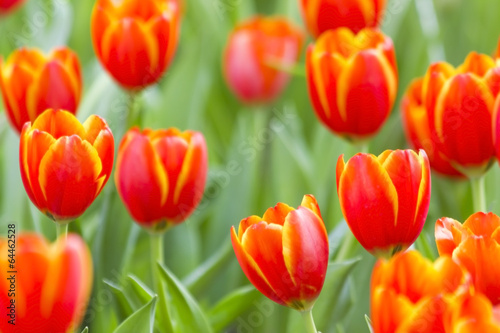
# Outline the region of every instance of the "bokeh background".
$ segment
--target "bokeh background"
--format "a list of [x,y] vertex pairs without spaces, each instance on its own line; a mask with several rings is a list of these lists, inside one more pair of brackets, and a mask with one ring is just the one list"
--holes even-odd
[[[233,254],[229,237],[230,227],[249,215],[260,215],[280,200],[296,207],[304,194],[312,193],[317,198],[331,239],[330,250],[332,261],[325,287],[313,311],[318,329],[324,332],[368,332],[363,315],[369,314],[369,277],[375,260],[359,247],[355,260],[336,262],[335,255],[348,228],[343,220],[336,193],[335,166],[339,155],[352,156],[357,149],[322,127],[313,113],[307,93],[303,52],[295,75],[282,97],[272,105],[256,108],[241,105],[227,88],[222,75],[222,54],[228,34],[237,22],[257,13],[265,15],[284,15],[303,27],[297,0],[186,0],[179,48],[171,66],[159,84],[147,89],[140,98],[144,127],[193,129],[204,132],[209,152],[209,178],[202,204],[187,222],[169,231],[165,236],[165,263],[199,302],[215,332],[302,332],[299,314],[269,302],[249,285]],[[378,154],[385,150],[407,147],[401,123],[399,100],[411,80],[423,75],[431,62],[445,60],[454,65],[460,64],[471,50],[492,54],[500,35],[500,0],[390,0],[381,29],[394,40],[400,77],[398,99],[389,120],[370,144],[370,153]],[[35,46],[47,51],[59,45],[67,45],[78,53],[83,67],[84,93],[77,115],[83,121],[91,114],[100,115],[108,121],[118,144],[124,133],[129,99],[100,66],[95,56],[90,35],[90,18],[93,0],[29,0],[12,15],[0,17],[0,54],[5,58],[15,49],[22,46]],[[83,326],[89,326],[90,332],[112,332],[125,317],[113,288],[130,288],[130,274],[150,285],[149,242],[148,235],[132,222],[117,195],[112,177],[92,207],[69,229],[82,234],[92,252],[95,271],[94,290]],[[8,223],[16,223],[18,230],[35,230],[55,239],[55,226],[33,206],[24,191],[18,167],[18,135],[9,127],[1,104],[0,109],[0,233],[5,236]],[[415,246],[428,256],[435,256],[433,232],[436,219],[447,215],[463,222],[473,211],[469,183],[446,180],[433,174],[431,206],[425,228]],[[500,174],[498,165],[494,165],[487,175],[487,209],[500,214]]]

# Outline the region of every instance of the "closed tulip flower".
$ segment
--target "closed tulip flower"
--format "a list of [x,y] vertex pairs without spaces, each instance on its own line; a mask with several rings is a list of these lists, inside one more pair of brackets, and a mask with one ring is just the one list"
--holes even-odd
[[178,0],[122,0],[118,1],[108,0],[97,0],[93,12],[91,22],[92,37],[95,51],[101,63],[116,81],[127,90],[140,90],[157,82],[161,77],[171,61],[177,47],[180,27],[180,8]]
[[229,37],[225,51],[223,62],[224,75],[229,87],[238,98],[244,103],[250,104],[267,103],[277,98],[286,86],[291,75],[275,67],[289,68],[295,66],[301,51],[304,37],[302,32],[285,18],[257,16],[239,24],[234,30]]
[[111,131],[104,120],[98,116],[92,115],[82,125],[71,112],[60,110],[48,109],[43,113],[32,123],[26,123],[21,134],[20,151],[20,166],[22,179],[26,192],[33,203],[39,210],[58,223],[65,224],[81,216],[99,194],[109,178],[112,170],[114,155],[114,140]]
[[25,0],[0,0],[0,15],[9,13],[21,5]]
[[341,27],[347,27],[355,33],[366,27],[376,27],[381,23],[383,11],[385,10],[386,0],[300,0],[303,18],[311,34],[316,38],[326,31],[335,29]]
[[115,182],[121,198],[135,222],[153,231],[161,231],[170,226],[183,222],[195,210],[203,195],[207,174],[207,149],[204,137],[201,133],[193,131],[180,132],[178,129],[154,130],[147,129],[141,132],[135,127],[127,133],[121,142],[118,154],[115,175]]
[[463,177],[463,175],[451,165],[449,161],[438,148],[436,133],[431,131],[428,114],[424,104],[425,98],[423,90],[423,77],[413,81],[403,97],[402,104],[402,118],[407,138],[413,148],[417,150],[422,149],[426,151],[432,168],[437,172],[443,175],[454,177]]
[[[456,292],[461,291],[463,286],[467,286],[467,278],[460,266],[447,256],[439,258],[434,263],[423,257],[417,251],[408,251],[395,256],[389,261],[379,260],[373,271],[371,281],[371,317],[374,333],[399,333],[456,332],[458,331],[446,329],[453,326],[465,317],[466,313],[455,313],[459,302],[454,302]],[[449,321],[454,316],[454,322]]]
[[471,274],[476,290],[484,294],[489,298],[493,305],[500,305],[500,267],[498,264],[500,256],[500,217],[492,213],[487,214],[480,212],[472,215],[462,224],[459,222],[450,218],[443,218],[437,221],[435,229],[436,242],[440,255],[450,255],[462,265]]
[[391,112],[396,96],[397,91],[398,77],[394,49],[391,39],[379,31],[371,29],[363,29],[356,35],[350,30],[345,27],[325,32],[308,50],[306,62],[309,93],[313,107],[318,117],[323,124],[335,133],[352,141],[365,141],[377,133]]
[[438,148],[454,167],[471,178],[481,176],[490,166],[494,155],[494,149],[492,131],[492,121],[493,107],[500,88],[500,69],[491,57],[471,52],[463,64],[455,69],[450,65],[444,62],[433,64],[428,70],[423,83],[423,89],[425,96],[425,105],[428,114],[431,130],[437,138]]
[[329,250],[327,233],[315,198],[309,194],[303,197],[301,205],[296,209],[280,202],[273,208],[269,208],[262,217],[256,216],[250,216],[240,222],[238,232],[232,226],[231,235],[233,247],[237,258],[243,271],[252,284],[263,294],[276,303],[301,311],[309,311],[312,307],[322,288],[327,270]]
[[[12,269],[10,259],[7,255],[14,244],[5,238],[0,239],[0,251],[6,254],[0,257],[0,303],[3,312],[0,327],[1,332],[65,333],[76,331],[83,318],[90,295],[93,276],[92,261],[90,252],[83,240],[77,234],[70,234],[66,237],[62,237],[52,244],[48,243],[43,236],[32,233],[17,234],[15,245],[15,258],[14,269]],[[11,270],[16,271],[15,281],[9,279],[12,275]],[[15,310],[8,309],[14,299]],[[15,296],[9,294],[9,289],[15,289]],[[14,320],[15,325],[10,324],[7,320]],[[15,283],[15,288],[10,286]],[[9,314],[15,314],[12,318]]]
[[411,150],[400,150],[392,151],[388,150],[377,157],[370,154],[357,154],[345,163],[342,155],[339,159],[337,165],[337,187],[340,204],[343,214],[353,234],[365,249],[376,256],[389,257],[397,252],[406,250],[418,237],[424,225],[429,206],[431,185],[429,161],[424,151],[420,150],[419,155]]
[[61,108],[75,114],[80,100],[82,88],[81,68],[77,55],[72,51],[66,48],[55,49],[49,55],[45,55],[38,49],[21,48],[11,54],[5,62],[0,58],[0,87],[7,115],[14,129],[20,133],[25,123],[29,121],[33,122],[39,115],[48,108]]

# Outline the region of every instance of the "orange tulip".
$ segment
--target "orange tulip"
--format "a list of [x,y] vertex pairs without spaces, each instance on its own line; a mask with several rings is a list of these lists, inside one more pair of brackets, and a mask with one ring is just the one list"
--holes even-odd
[[14,10],[22,4],[26,0],[0,0],[0,15],[9,13],[10,12]]
[[[69,234],[67,238],[59,238],[54,244],[49,244],[43,236],[32,233],[18,234],[15,243],[15,261],[13,270],[7,256],[14,243],[5,239],[0,239],[0,252],[6,255],[0,256],[0,305],[3,311],[0,326],[0,332],[35,332],[39,333],[70,332],[78,328],[84,315],[91,291],[93,271],[90,252],[82,239],[77,234]],[[7,321],[14,320],[15,326]]]
[[61,110],[48,109],[37,118],[33,123],[26,123],[21,134],[20,151],[20,166],[22,179],[28,196],[36,207],[50,218],[59,223],[67,223],[79,217],[90,205],[101,191],[111,174],[114,156],[114,140],[111,131],[103,119],[94,115],[90,116],[83,125],[69,112]]
[[423,77],[413,81],[407,91],[402,100],[402,119],[408,141],[412,144],[413,148],[417,150],[421,149],[425,150],[429,158],[431,167],[436,171],[441,174],[454,177],[462,177],[463,175],[453,167],[444,155],[438,149],[436,132],[432,133],[430,127],[428,114],[424,104],[425,98],[423,95]]
[[437,147],[449,161],[453,167],[470,177],[476,177],[482,175],[489,167],[494,156],[494,150],[492,132],[492,117],[494,102],[500,88],[500,69],[491,57],[471,52],[463,64],[456,69],[444,62],[433,64],[428,70],[423,83],[422,93],[425,97],[425,105],[429,119],[431,133],[435,133]]
[[488,298],[481,294],[462,293],[453,299],[448,303],[449,311],[447,326],[447,332],[460,333],[500,333],[500,318],[495,318],[494,310]]
[[0,87],[8,117],[13,127],[20,133],[25,123],[29,121],[34,122],[38,115],[48,108],[62,108],[75,114],[81,97],[82,84],[80,64],[77,55],[67,48],[54,49],[47,57],[38,49],[21,48],[10,55],[5,63],[0,56]]
[[316,38],[326,31],[335,29],[341,27],[347,27],[356,33],[366,27],[376,27],[381,23],[382,15],[386,5],[386,0],[300,0],[303,18],[311,34]]
[[310,98],[314,109],[321,122],[334,132],[351,140],[366,140],[378,132],[390,113],[396,97],[398,78],[395,56],[392,40],[377,30],[369,29],[363,29],[356,36],[347,27],[325,32],[308,50],[306,62],[307,68],[307,78]]
[[224,75],[229,87],[240,100],[245,103],[269,103],[280,94],[288,83],[290,76],[282,70],[275,68],[280,67],[286,68],[293,67],[297,61],[302,48],[304,37],[302,32],[285,18],[256,16],[239,24],[230,35],[225,50],[223,63]]
[[236,256],[244,273],[253,285],[263,294],[276,303],[301,311],[306,311],[311,309],[323,286],[328,264],[329,247],[327,233],[315,198],[311,195],[306,195],[303,199],[301,205],[296,209],[280,202],[273,208],[269,208],[262,218],[254,215],[240,221],[238,235],[235,228],[231,227],[231,239]]
[[498,265],[500,256],[500,217],[492,213],[487,214],[480,212],[472,215],[462,224],[457,221],[450,218],[443,218],[437,221],[435,229],[435,234],[438,250],[441,255],[452,255],[455,260],[465,267],[472,277],[476,290],[486,295],[494,305],[500,305],[500,266]]
[[135,127],[127,133],[121,142],[118,154],[115,175],[115,182],[121,198],[134,220],[142,226],[156,231],[160,231],[174,224],[180,223],[189,217],[199,203],[203,195],[207,173],[207,150],[205,140],[201,133],[193,131],[181,132],[174,128],[154,131],[146,128],[142,133]]
[[365,249],[376,256],[391,256],[397,252],[406,250],[418,237],[424,225],[429,206],[431,183],[428,157],[422,149],[418,155],[412,150],[400,150],[392,151],[388,150],[377,157],[370,154],[357,154],[346,163],[343,159],[343,155],[339,157],[337,165],[337,187],[340,204],[343,214],[353,234]]
[[150,0],[146,1],[134,0],[123,0],[119,1],[107,0],[97,0],[93,12],[91,21],[92,37],[95,51],[101,63],[117,82],[127,89],[132,90],[139,90],[157,82],[163,74],[171,61],[177,47],[180,27],[180,6],[178,0]]

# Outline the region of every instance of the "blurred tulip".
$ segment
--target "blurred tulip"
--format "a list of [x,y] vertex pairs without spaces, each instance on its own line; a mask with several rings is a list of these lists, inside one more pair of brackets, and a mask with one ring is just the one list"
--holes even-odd
[[424,102],[429,119],[431,132],[435,134],[438,149],[450,162],[452,166],[468,176],[473,178],[483,175],[490,165],[494,156],[494,150],[492,132],[492,117],[494,102],[500,88],[500,69],[491,57],[471,52],[463,64],[456,69],[444,62],[436,63],[430,66],[424,79],[422,95],[426,97]]
[[329,247],[327,233],[315,198],[311,195],[306,195],[303,199],[301,205],[296,209],[280,202],[273,208],[269,208],[262,218],[254,215],[240,221],[238,235],[235,228],[231,227],[231,237],[234,250],[237,258],[243,271],[252,284],[263,294],[276,303],[301,311],[307,311],[311,309],[323,286],[328,264]]
[[0,0],[0,15],[7,14],[14,10],[22,4],[23,4],[25,0]]
[[382,17],[386,4],[386,0],[300,0],[301,9],[304,20],[311,34],[316,38],[326,31],[342,27],[346,27],[356,33],[366,27],[376,27],[381,23]]
[[80,100],[82,88],[82,82],[80,65],[77,55],[67,48],[54,49],[47,57],[38,49],[21,48],[11,54],[5,63],[0,56],[0,86],[7,115],[13,127],[20,133],[25,123],[29,121],[34,122],[38,115],[48,108],[61,108],[75,114]]
[[449,316],[447,324],[447,332],[460,333],[500,333],[500,318],[496,318],[493,307],[488,298],[481,294],[462,293],[448,302],[449,312]]
[[428,115],[424,104],[425,96],[423,96],[423,77],[413,81],[407,91],[402,100],[402,119],[408,141],[409,141],[414,149],[418,150],[422,149],[426,151],[432,168],[437,172],[443,175],[455,177],[464,177],[461,173],[452,167],[448,160],[438,149],[436,132],[432,133],[430,128]]
[[343,155],[339,157],[336,171],[338,196],[343,214],[353,234],[365,249],[376,256],[388,257],[393,255],[397,252],[406,250],[418,237],[424,225],[429,206],[431,185],[429,162],[426,153],[421,149],[418,155],[412,150],[400,150],[392,151],[388,150],[377,157],[370,154],[357,154],[346,163],[343,159]]
[[44,112],[32,123],[26,123],[21,134],[20,151],[20,166],[22,179],[28,196],[36,207],[54,221],[63,224],[68,223],[79,217],[90,205],[99,194],[109,178],[112,170],[114,155],[114,140],[111,131],[104,120],[98,116],[92,115],[82,125],[73,114],[63,110],[48,109]]
[[243,103],[254,104],[271,102],[282,92],[290,79],[290,75],[277,67],[285,69],[295,66],[300,54],[304,40],[303,33],[285,18],[256,16],[239,24],[230,35],[225,50],[223,64],[224,75],[229,87],[233,92]]
[[[0,251],[4,254],[0,258],[0,304],[3,312],[0,327],[0,332],[24,332],[53,333],[72,332],[77,329],[83,318],[90,294],[92,285],[93,274],[91,254],[83,240],[77,234],[70,234],[66,237],[60,238],[53,244],[49,244],[42,235],[31,233],[21,234],[16,236],[15,263],[15,269],[11,268],[8,256],[9,244],[6,238],[0,239]],[[15,302],[15,326],[7,322],[13,318],[6,315],[11,313],[9,307],[13,298]],[[12,270],[16,271],[15,276],[15,295],[10,295]]]
[[115,182],[121,198],[135,222],[154,231],[161,231],[170,226],[184,221],[195,210],[203,195],[207,174],[207,149],[204,137],[201,133],[193,131],[181,132],[175,128],[154,131],[146,128],[142,133],[135,127],[127,133],[121,142],[118,154],[115,175]]
[[450,255],[466,268],[472,277],[476,290],[486,295],[494,305],[500,305],[500,268],[499,264],[500,252],[500,217],[492,213],[487,214],[480,212],[472,215],[467,219],[463,225],[459,222],[450,218],[443,218],[437,221],[435,229],[436,242],[440,255]]
[[310,98],[314,109],[321,122],[331,130],[341,136],[354,141],[366,140],[375,135],[384,123],[391,111],[396,97],[398,78],[395,55],[392,40],[379,31],[371,29],[363,29],[356,36],[347,27],[325,32],[308,50],[306,62],[307,68],[307,78]]
[[116,81],[126,89],[133,90],[140,90],[157,82],[161,77],[171,61],[177,47],[180,27],[180,5],[178,0],[150,0],[146,1],[136,0],[97,0],[92,14],[91,25],[93,43],[95,51],[101,63]]
[[[460,291],[462,287],[467,285],[467,278],[460,266],[447,256],[439,258],[433,263],[414,250],[395,255],[390,261],[379,260],[373,271],[371,281],[371,317],[374,333],[398,333],[457,332],[447,330],[450,310],[449,305],[454,303],[449,301],[455,292]],[[458,321],[460,316],[454,320]]]

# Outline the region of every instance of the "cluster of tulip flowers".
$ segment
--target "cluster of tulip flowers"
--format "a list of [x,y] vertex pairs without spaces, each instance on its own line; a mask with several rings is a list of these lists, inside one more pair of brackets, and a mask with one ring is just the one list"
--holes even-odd
[[[377,156],[362,152],[345,161],[343,155],[338,158],[336,171],[337,191],[342,212],[355,239],[369,252],[379,259],[371,277],[371,329],[375,332],[500,332],[500,217],[486,212],[483,176],[500,154],[500,62],[490,56],[472,52],[457,69],[442,61],[431,65],[424,77],[412,82],[402,101],[403,125],[414,150],[388,150]],[[0,60],[0,86],[6,112],[13,129],[20,134],[19,167],[26,193],[34,205],[57,224],[58,238],[52,245],[40,234],[22,233],[17,239],[18,300],[16,329],[20,331],[63,332],[76,329],[82,320],[92,287],[92,260],[85,242],[78,234],[68,234],[68,224],[81,216],[106,186],[115,164],[114,178],[117,191],[133,220],[150,233],[154,275],[160,274],[155,263],[162,262],[162,234],[188,218],[200,203],[206,182],[208,165],[207,147],[202,133],[190,130],[130,128],[121,140],[115,161],[115,139],[105,120],[92,114],[83,124],[75,117],[82,95],[82,80],[78,55],[64,46],[46,55],[37,49],[19,48],[6,61]],[[336,134],[363,148],[378,133],[390,114],[397,96],[398,73],[393,42],[377,28],[382,22],[385,0],[330,1],[300,0],[305,25],[315,40],[307,49],[306,72],[310,101],[320,122]],[[315,196],[306,194],[297,210],[282,202],[267,210],[262,217],[254,215],[240,221],[239,228],[231,228],[231,240],[239,265],[252,284],[270,300],[301,312],[308,332],[317,332],[311,311],[322,289],[330,259],[328,235]],[[90,23],[95,52],[104,69],[133,97],[160,79],[172,60],[178,43],[183,6],[180,0],[96,0]],[[228,39],[223,61],[225,77],[229,87],[243,104],[266,104],[276,99],[285,88],[304,44],[305,34],[285,18],[256,16],[238,24]],[[426,222],[431,190],[431,167],[439,174],[472,181],[475,213],[463,223],[445,217],[436,221],[435,236],[440,257],[433,263],[411,248]],[[7,261],[0,257],[0,305],[8,304]],[[130,110],[128,124],[141,125],[141,117]],[[0,2],[1,13],[14,8],[15,1]],[[13,331],[6,320],[0,321],[1,332]],[[0,253],[7,253],[7,239],[1,239]],[[354,239],[346,235],[346,245]],[[155,291],[163,289],[159,281]]]

